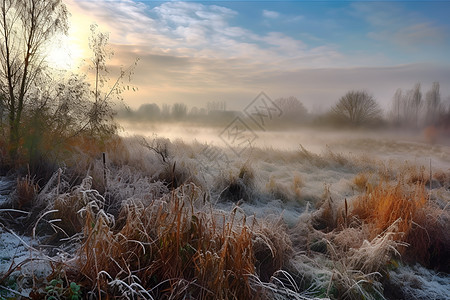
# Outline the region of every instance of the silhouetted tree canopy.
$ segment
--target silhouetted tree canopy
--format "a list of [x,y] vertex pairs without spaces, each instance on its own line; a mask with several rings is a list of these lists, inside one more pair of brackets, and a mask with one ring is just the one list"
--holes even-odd
[[180,120],[186,117],[187,113],[187,108],[186,104],[182,103],[175,103],[172,107],[172,115],[176,120]]
[[146,120],[156,120],[160,119],[161,111],[160,107],[155,103],[148,103],[146,104],[142,104],[139,108],[136,113],[139,119]]
[[283,114],[283,116],[292,119],[300,119],[305,116],[307,115],[307,110],[303,104],[303,103],[299,101],[296,97],[292,96],[288,97],[285,97],[279,98],[274,101],[277,106],[282,110]]
[[441,103],[440,88],[439,82],[434,82],[431,88],[426,94],[426,117],[425,115],[427,125],[436,125],[440,116],[440,115],[444,109],[443,108]]
[[332,108],[332,112],[340,121],[354,125],[361,125],[370,123],[379,119],[381,119],[381,110],[378,104],[372,96],[368,92],[364,91],[350,91],[339,99],[338,103]]

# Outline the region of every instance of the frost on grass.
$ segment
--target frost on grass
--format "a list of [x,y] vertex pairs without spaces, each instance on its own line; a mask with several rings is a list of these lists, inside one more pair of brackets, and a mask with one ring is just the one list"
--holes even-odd
[[[0,261],[0,274],[4,274],[12,267],[23,262],[28,258],[30,254],[29,250],[21,240],[17,237],[11,233],[6,231],[0,227],[0,254],[1,252]],[[26,243],[31,244],[31,239],[24,237],[22,237]]]
[[447,299],[450,294],[450,276],[445,273],[438,273],[432,270],[427,269],[418,264],[411,266],[403,265],[390,272],[390,281],[392,285],[392,289],[397,289],[401,291],[396,295],[405,299]]
[[20,236],[13,232],[0,227],[0,296],[15,298],[18,297],[27,297],[35,284],[35,278],[44,278],[51,273],[51,268],[49,263],[49,259],[44,253],[44,251],[38,249],[39,245],[33,241],[31,237]]
[[[46,261],[52,266],[50,278],[64,278],[66,287],[72,281],[80,285],[83,296],[94,298],[111,297],[157,299],[164,297],[174,299],[193,297],[197,299],[314,299],[378,299],[389,298],[393,289],[400,291],[403,299],[422,298],[427,293],[438,299],[448,291],[448,276],[432,272],[420,266],[397,265],[399,261],[418,262],[438,268],[445,264],[445,252],[448,247],[448,205],[449,197],[447,171],[433,170],[432,180],[424,168],[398,161],[385,161],[336,151],[329,147],[319,154],[300,147],[294,151],[256,148],[228,163],[207,162],[201,152],[204,145],[195,142],[191,145],[178,141],[158,140],[166,143],[164,155],[143,145],[137,137],[122,141],[116,140],[108,150],[106,167],[98,154],[78,152],[41,187],[29,214],[36,243],[46,236],[55,244],[48,246]],[[1,237],[6,248],[0,248],[1,258],[9,257],[1,262],[0,276],[13,258],[16,265],[28,259],[30,254],[26,239],[3,231]],[[44,297],[47,280],[41,275],[40,286],[34,291]],[[36,271],[38,257],[36,253],[32,264]]]

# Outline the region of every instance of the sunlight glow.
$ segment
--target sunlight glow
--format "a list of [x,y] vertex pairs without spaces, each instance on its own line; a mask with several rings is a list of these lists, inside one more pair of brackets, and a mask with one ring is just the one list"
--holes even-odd
[[62,42],[50,48],[47,54],[46,60],[50,67],[60,70],[73,70],[77,68],[80,64],[83,58],[85,50],[79,45],[75,43],[66,42]]
[[83,61],[88,55],[88,46],[89,26],[83,26],[84,23],[79,16],[70,16],[69,31],[67,35],[59,35],[53,38],[49,44],[46,54],[46,61],[50,67],[60,70],[71,70],[73,71],[81,66]]

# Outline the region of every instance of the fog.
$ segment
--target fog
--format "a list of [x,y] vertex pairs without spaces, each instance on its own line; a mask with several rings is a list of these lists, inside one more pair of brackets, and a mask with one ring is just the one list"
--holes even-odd
[[[256,148],[267,151],[274,150],[291,152],[300,151],[302,146],[307,150],[320,155],[325,151],[330,151],[347,155],[367,156],[377,159],[388,160],[392,159],[413,161],[418,164],[429,165],[430,159],[434,165],[446,169],[450,169],[450,137],[447,132],[437,133],[432,143],[424,130],[413,131],[384,129],[371,130],[367,129],[339,129],[302,127],[304,128],[262,131],[253,128],[255,138],[244,151],[251,152],[252,148]],[[189,144],[194,143],[207,144],[226,149],[230,148],[225,134],[228,124],[223,127],[208,127],[185,123],[148,123],[122,122],[122,136],[129,136],[140,135],[148,138],[161,137],[168,138],[172,141],[180,140]],[[235,156],[240,156],[235,153],[231,152]]]

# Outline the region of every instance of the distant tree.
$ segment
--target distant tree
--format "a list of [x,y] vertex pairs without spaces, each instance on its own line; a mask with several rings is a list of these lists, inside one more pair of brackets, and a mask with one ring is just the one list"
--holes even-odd
[[393,100],[391,113],[391,117],[394,121],[394,123],[398,126],[402,123],[401,120],[402,114],[403,96],[401,88],[397,89],[394,95]]
[[419,125],[419,117],[420,109],[422,108],[423,104],[422,98],[421,87],[420,83],[416,83],[414,87],[410,92],[410,96],[409,98],[411,107],[414,112],[415,117],[414,122],[416,127],[420,126]]
[[187,106],[183,103],[175,103],[172,107],[172,115],[174,119],[179,120],[180,120],[186,117],[187,113]]
[[224,101],[211,101],[207,103],[207,109],[208,113],[214,111],[225,111],[226,109],[226,102]]
[[9,140],[9,152],[12,159],[16,158],[21,135],[20,128],[23,112],[31,100],[28,96],[31,90],[39,88],[40,81],[44,78],[46,69],[43,49],[52,36],[58,33],[67,33],[68,27],[67,17],[68,13],[64,4],[59,0],[1,0],[0,5],[0,92],[4,95],[3,104],[8,114]]
[[426,94],[426,121],[427,125],[435,125],[435,124],[438,120],[443,109],[441,104],[440,87],[439,82],[434,82],[431,88]]
[[336,117],[342,121],[355,125],[360,125],[370,123],[376,120],[381,118],[381,110],[378,104],[373,97],[365,91],[350,91],[339,99],[338,103],[332,108],[332,112]]
[[192,116],[198,116],[199,114],[199,108],[195,106],[193,106],[190,110],[189,115]]
[[116,114],[117,117],[123,119],[133,119],[135,116],[136,112],[131,108],[127,105],[123,104],[125,105],[119,105],[119,106],[115,108]]
[[159,106],[157,104],[153,103],[147,103],[149,104],[144,104],[140,106],[136,113],[139,119],[152,120],[159,119],[161,114],[161,110]]
[[293,120],[300,121],[308,114],[307,110],[303,104],[303,103],[299,101],[296,97],[292,96],[288,97],[285,97],[279,98],[274,101],[276,105],[280,108],[283,113],[284,118],[290,119]]
[[171,108],[170,105],[166,104],[162,104],[161,111],[161,117],[166,119],[170,117],[171,112]]

